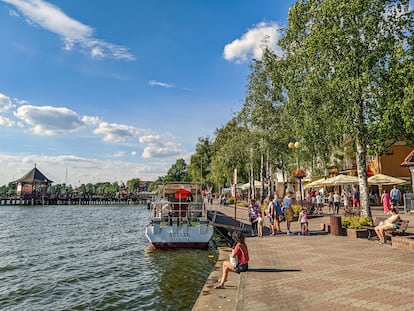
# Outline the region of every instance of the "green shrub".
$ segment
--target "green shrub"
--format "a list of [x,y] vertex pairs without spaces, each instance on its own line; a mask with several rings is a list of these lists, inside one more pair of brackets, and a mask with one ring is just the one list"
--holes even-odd
[[234,204],[234,197],[229,197],[226,201],[226,203],[227,205]]
[[358,229],[362,227],[363,226],[370,226],[372,223],[371,219],[367,217],[357,217],[349,216],[347,217],[343,217],[341,222],[343,227],[353,229]]

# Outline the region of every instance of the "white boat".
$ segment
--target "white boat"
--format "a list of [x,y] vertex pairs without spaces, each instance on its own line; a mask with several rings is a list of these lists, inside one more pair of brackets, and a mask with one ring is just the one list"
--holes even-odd
[[160,249],[183,248],[193,248],[204,249],[208,247],[209,242],[213,235],[213,227],[209,222],[201,190],[201,183],[179,183],[173,182],[163,184],[160,189],[159,197],[152,203],[151,210],[152,219],[150,224],[146,228],[146,235],[150,243],[156,248]]

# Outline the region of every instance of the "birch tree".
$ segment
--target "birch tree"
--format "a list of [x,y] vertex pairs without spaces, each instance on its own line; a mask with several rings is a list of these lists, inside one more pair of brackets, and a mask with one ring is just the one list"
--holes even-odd
[[[396,50],[409,50],[409,39],[412,34],[412,14],[409,10],[409,1],[365,0],[348,1],[344,0],[300,0],[290,8],[287,29],[280,44],[285,53],[284,61],[289,65],[285,72],[285,81],[288,92],[288,108],[294,112],[298,122],[311,124],[321,113],[332,119],[332,127],[338,136],[345,134],[355,142],[357,167],[361,197],[362,215],[371,216],[368,195],[368,188],[366,168],[366,156],[370,124],[374,124],[378,109],[386,109],[387,105],[386,99],[389,94],[383,83],[395,63],[389,61],[397,57]],[[308,108],[319,106],[318,114],[309,112]],[[392,84],[395,89],[402,86]]]

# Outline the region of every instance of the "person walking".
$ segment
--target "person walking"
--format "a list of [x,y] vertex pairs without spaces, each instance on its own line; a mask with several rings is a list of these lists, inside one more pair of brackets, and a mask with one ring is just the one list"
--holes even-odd
[[270,196],[269,195],[266,199],[266,203],[268,204],[267,215],[268,220],[269,218],[270,228],[270,235],[273,236],[275,232],[274,223],[276,214],[275,212],[275,208],[273,202],[270,198]]
[[287,192],[284,198],[283,197],[282,207],[282,211],[284,214],[285,219],[286,221],[287,231],[287,235],[291,235],[292,233],[290,230],[291,226],[291,222],[293,219],[293,214],[292,203],[291,192]]
[[390,205],[391,203],[390,196],[387,190],[383,190],[383,192],[381,198],[381,202],[383,206],[384,212],[385,214],[389,214],[390,212]]
[[333,194],[333,192],[329,192],[328,201],[329,211],[328,209],[328,214],[331,214],[331,210],[333,214],[334,209]]
[[353,207],[355,208],[359,208],[360,206],[360,193],[357,187],[355,187],[353,193]]
[[307,213],[307,209],[305,208],[301,208],[301,210],[299,214],[298,221],[300,225],[301,229],[301,235],[306,235],[308,231],[308,226]]
[[339,195],[338,191],[335,191],[334,195],[333,195],[334,211],[335,214],[339,214],[339,209],[341,200],[341,196]]
[[274,221],[274,228],[275,232],[281,232],[280,224],[280,220],[283,214],[282,209],[282,207],[278,199],[278,196],[276,192],[274,195],[274,198],[272,202],[274,207],[275,214]]
[[392,203],[394,207],[398,207],[399,206],[399,202],[401,198],[401,191],[394,185],[392,190],[390,191],[390,195],[392,202]]
[[321,214],[323,214],[323,197],[319,191],[316,196],[316,211],[318,215]]
[[260,206],[257,204],[255,199],[251,199],[251,202],[248,208],[248,212],[249,218],[252,228],[252,234],[254,237],[257,233],[257,220],[260,209]]

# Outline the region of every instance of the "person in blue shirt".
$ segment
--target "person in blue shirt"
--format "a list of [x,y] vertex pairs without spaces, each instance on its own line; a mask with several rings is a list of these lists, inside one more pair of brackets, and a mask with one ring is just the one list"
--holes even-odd
[[401,197],[401,191],[394,185],[392,190],[390,192],[390,196],[394,207],[398,207],[399,206],[399,202]]
[[357,188],[355,188],[353,194],[353,207],[360,207],[360,194]]
[[277,232],[281,232],[280,225],[280,219],[283,214],[282,209],[282,208],[279,202],[277,193],[275,193],[274,196],[274,198],[272,202],[274,209],[275,213],[274,222],[275,231]]

